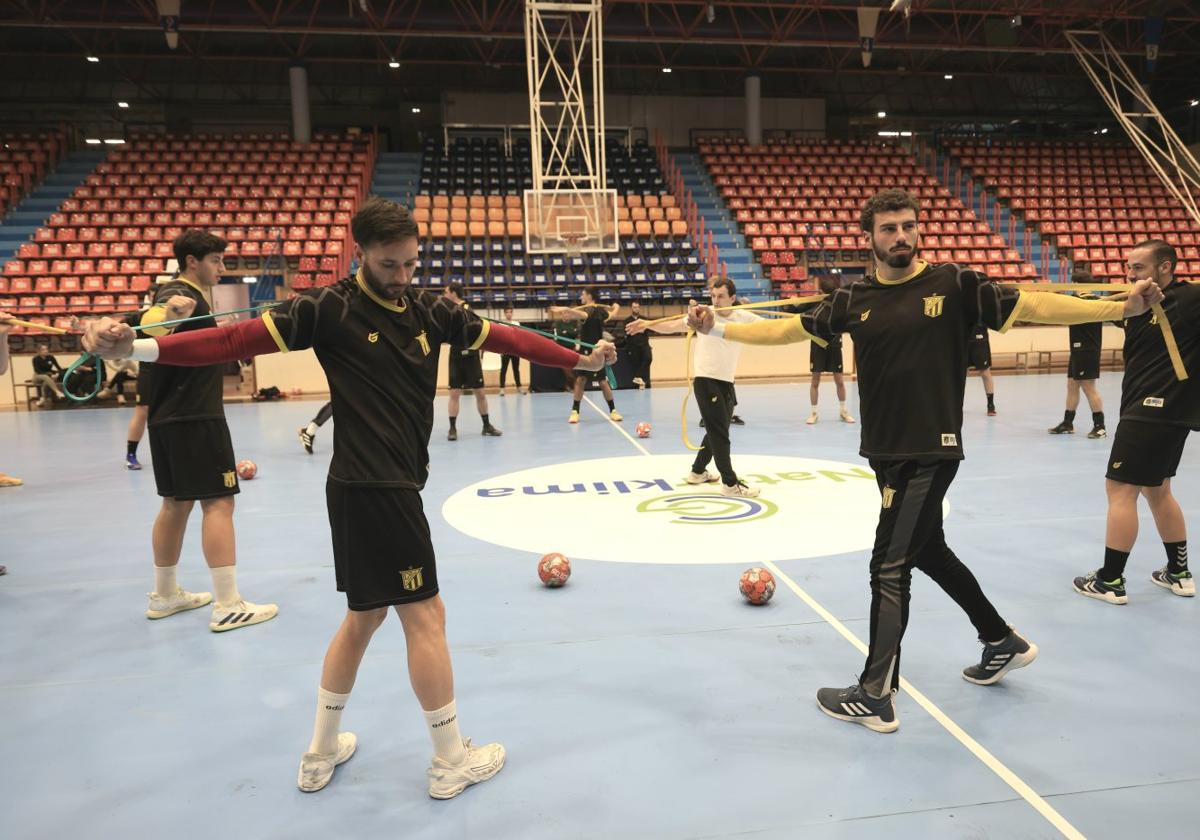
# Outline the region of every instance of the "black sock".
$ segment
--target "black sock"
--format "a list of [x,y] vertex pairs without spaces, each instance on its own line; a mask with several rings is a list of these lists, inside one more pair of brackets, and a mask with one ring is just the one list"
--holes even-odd
[[483,428],[489,428],[491,424],[490,425],[489,414],[482,414],[481,416],[483,424]]
[[573,400],[573,411],[577,412],[580,410],[581,400]]
[[1064,410],[1064,424],[1068,425],[1072,425],[1076,415],[1076,410]]
[[1187,558],[1187,547],[1186,540],[1177,542],[1164,542],[1168,560],[1167,569],[1170,574],[1178,574],[1188,571]]
[[139,445],[139,441],[127,441],[127,456],[132,456],[136,457],[136,453]]
[[987,401],[987,405],[988,409],[994,410],[995,407],[994,402],[994,393],[986,393]]
[[450,430],[456,430],[456,423],[457,417],[449,417]]
[[1126,552],[1106,547],[1104,565],[1099,572],[1099,577],[1106,582],[1115,581],[1122,578],[1130,552]]
[[610,399],[606,401],[610,410],[611,411],[615,411],[615,401],[611,399]]
[[1099,427],[1104,427],[1105,425],[1104,414],[1101,410],[1100,412],[1093,412],[1092,415],[1094,426]]

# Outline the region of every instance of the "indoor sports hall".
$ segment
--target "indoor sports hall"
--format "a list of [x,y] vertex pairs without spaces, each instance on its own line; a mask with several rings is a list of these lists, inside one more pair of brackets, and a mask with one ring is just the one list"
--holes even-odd
[[71,0],[0,4],[0,541],[1,837],[111,838],[150,831],[175,837],[636,838],[1192,838],[1200,811],[1200,766],[1188,701],[1200,688],[1191,642],[1200,627],[1187,543],[1200,517],[1200,259],[1200,11],[1193,3],[1132,0],[663,0],[351,0]]

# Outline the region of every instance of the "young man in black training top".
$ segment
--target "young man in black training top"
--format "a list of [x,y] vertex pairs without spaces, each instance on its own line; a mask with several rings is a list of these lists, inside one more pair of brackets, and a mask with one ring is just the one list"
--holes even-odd
[[[1067,373],[1068,378],[1066,404],[1063,421],[1049,429],[1049,433],[1057,435],[1075,433],[1073,423],[1080,399],[1080,390],[1085,394],[1092,412],[1093,428],[1088,434],[1089,440],[1107,437],[1102,400],[1096,384],[1099,377],[1103,324],[1099,323],[1070,325],[1069,330],[1070,354]],[[1078,268],[1071,276],[1071,283],[1092,283],[1097,282],[1086,269]],[[1097,295],[1083,294],[1083,299],[1098,299]]]
[[1124,370],[1120,414],[1105,477],[1108,503],[1104,564],[1099,570],[1073,580],[1074,589],[1080,594],[1115,604],[1127,603],[1124,570],[1138,534],[1138,496],[1146,497],[1167,556],[1167,565],[1151,573],[1151,581],[1177,595],[1193,598],[1196,586],[1187,562],[1186,525],[1181,509],[1172,492],[1171,479],[1176,474],[1189,432],[1200,429],[1200,285],[1180,281],[1174,274],[1178,261],[1174,247],[1158,239],[1139,242],[1127,255],[1127,278],[1131,283],[1149,281],[1163,291],[1162,309],[1171,327],[1188,379],[1178,379],[1156,313],[1145,313],[1125,319]]
[[[502,432],[490,423],[488,404],[485,392],[480,350],[468,348],[451,348],[448,357],[448,375],[450,391],[448,405],[449,423],[448,440],[456,442],[458,434],[456,424],[463,390],[473,390],[475,402],[483,423],[482,436],[501,436]],[[447,284],[440,302],[443,306],[471,309],[463,298],[464,285],[456,281]]]
[[[501,358],[501,364],[499,378],[499,396],[505,396],[508,370],[511,366],[513,380],[518,393],[523,394],[527,393],[521,382],[519,357],[509,354],[504,354]],[[503,318],[506,323],[516,325],[513,308],[510,306],[503,309]]]
[[420,495],[429,474],[428,442],[432,431],[440,345],[518,355],[547,366],[598,370],[615,358],[615,351],[607,341],[585,357],[538,336],[481,320],[474,312],[411,286],[419,254],[418,228],[407,209],[376,196],[366,201],[350,222],[360,272],[333,285],[309,290],[255,319],[232,326],[134,342],[130,329],[107,318],[89,325],[84,345],[111,358],[129,357],[171,365],[202,365],[312,347],[326,374],[337,419],[326,493],[338,590],[346,594],[348,610],[324,657],[312,740],[299,765],[298,787],[313,792],[330,783],[335,767],[351,757],[358,741],[352,732],[339,732],[340,719],[368,644],[393,607],[404,628],[411,685],[422,709],[435,752],[428,773],[430,797],[451,799],[470,785],[489,779],[503,767],[506,753],[500,744],[475,745],[461,737],[431,534]]
[[998,285],[982,274],[953,264],[930,265],[919,259],[918,202],[903,190],[884,190],[865,202],[860,220],[876,258],[876,275],[841,288],[811,311],[789,319],[714,326],[711,309],[696,307],[688,319],[696,329],[720,334],[730,340],[764,344],[783,344],[847,332],[853,337],[859,381],[861,412],[861,456],[868,458],[881,493],[881,513],[870,564],[872,594],[869,655],[859,681],[846,689],[820,688],[816,697],[824,713],[883,733],[899,728],[893,697],[898,688],[901,644],[908,618],[912,568],[923,570],[967,613],[984,648],[980,663],[962,670],[965,680],[982,685],[995,684],[1010,670],[1030,664],[1039,649],[1009,626],[987,599],[973,574],[945,543],[941,504],[963,457],[961,435],[968,343],[980,325],[1005,332],[1017,320],[1045,323],[1100,321],[1139,313],[1160,295],[1152,283],[1139,284],[1125,304],[1064,298],[1051,293],[1029,293]]
[[624,320],[626,339],[625,345],[632,371],[632,382],[641,390],[651,386],[651,378],[650,369],[653,358],[653,354],[649,339],[649,334],[644,330],[629,331],[630,325],[642,319],[640,301],[633,300],[630,305],[631,311],[630,316]]
[[[610,307],[599,303],[596,291],[592,286],[582,289],[582,306],[576,309],[565,307],[553,306],[548,309],[550,319],[580,321],[579,341],[589,345],[595,345],[602,339],[605,321],[616,318],[619,312],[619,304],[614,302]],[[612,391],[604,371],[582,371],[576,370],[573,390],[573,406],[568,423],[575,424],[579,422],[579,412],[585,389],[589,381],[599,381],[603,395],[608,405],[610,420],[620,421],[624,418],[616,409]]]

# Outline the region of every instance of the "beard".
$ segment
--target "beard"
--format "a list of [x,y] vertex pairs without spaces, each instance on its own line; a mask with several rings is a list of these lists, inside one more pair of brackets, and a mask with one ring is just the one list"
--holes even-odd
[[911,265],[917,254],[917,248],[913,245],[908,251],[900,252],[890,252],[884,251],[872,243],[872,249],[876,260],[893,268],[906,268]]
[[364,260],[361,264],[361,269],[364,281],[371,290],[378,296],[386,300],[397,300],[403,293],[405,286],[404,284],[399,284],[389,287],[381,283],[371,270]]

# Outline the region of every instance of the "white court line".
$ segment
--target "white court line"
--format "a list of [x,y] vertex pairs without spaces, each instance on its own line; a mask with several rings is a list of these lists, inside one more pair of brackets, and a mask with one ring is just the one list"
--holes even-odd
[[[965,731],[925,695],[902,677],[900,681],[901,689],[910,696],[942,727],[1069,840],[1086,840],[1085,836],[1069,822],[1031,787]],[[771,561],[761,561],[771,572],[782,581],[822,619],[866,657],[869,647],[833,615]],[[651,455],[639,442],[613,421],[613,426],[622,434],[643,454]],[[607,414],[586,397],[589,405],[607,419]]]
[[644,455],[650,456],[652,454],[642,446],[638,441],[622,428],[620,424],[609,419],[609,414],[594,403],[586,394],[583,401],[595,410],[618,431]]

